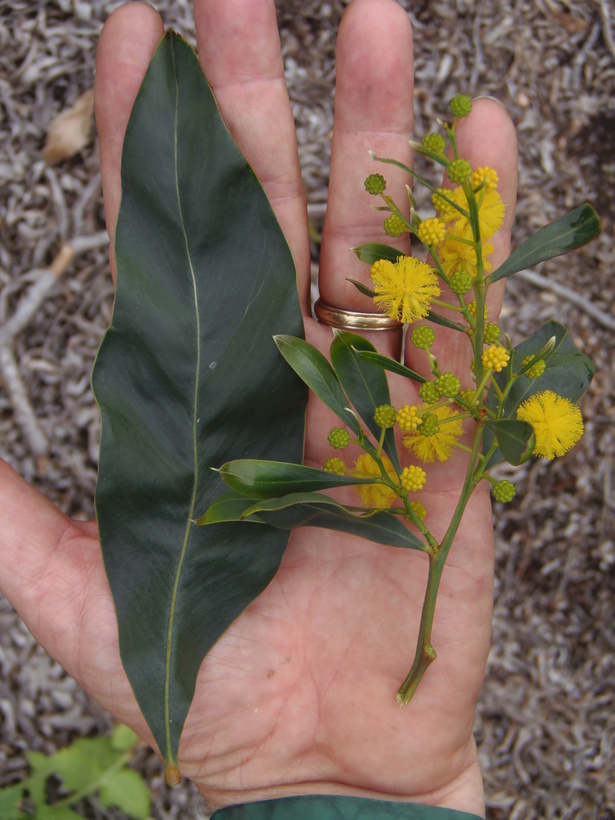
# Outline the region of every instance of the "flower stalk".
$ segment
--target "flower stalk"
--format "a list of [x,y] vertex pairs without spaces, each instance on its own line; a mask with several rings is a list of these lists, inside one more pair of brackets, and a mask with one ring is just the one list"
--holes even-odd
[[[337,454],[324,463],[321,480],[297,465],[279,465],[280,475],[294,478],[286,488],[258,480],[259,470],[250,465],[251,482],[226,483],[248,497],[242,521],[268,510],[267,523],[287,527],[294,522],[326,527],[318,516],[306,515],[305,507],[321,511],[324,497],[319,491],[352,484],[362,506],[345,506],[327,499],[330,526],[378,541],[425,552],[429,564],[414,659],[396,697],[400,703],[408,703],[436,656],[432,635],[436,621],[437,596],[448,556],[455,543],[464,514],[475,488],[485,480],[499,503],[508,503],[516,496],[513,482],[492,477],[490,470],[504,460],[516,466],[534,454],[549,459],[565,454],[581,436],[584,426],[576,403],[589,385],[594,366],[572,343],[565,328],[552,321],[514,349],[495,322],[489,322],[486,307],[489,286],[507,273],[491,270],[492,239],[504,222],[505,206],[499,194],[497,170],[484,166],[474,168],[459,154],[455,136],[459,120],[471,112],[471,101],[463,94],[451,100],[452,124],[443,124],[444,135],[431,133],[413,148],[442,167],[455,188],[438,187],[403,163],[370,153],[375,161],[400,169],[431,192],[435,213],[419,217],[410,192],[410,219],[386,192],[386,178],[377,172],[365,179],[365,190],[385,203],[375,209],[388,213],[383,227],[388,236],[413,235],[425,246],[427,263],[386,246],[369,244],[353,250],[369,265],[370,287],[363,282],[352,283],[383,312],[404,324],[404,338],[424,360],[431,377],[426,379],[400,362],[381,356],[366,338],[337,330],[330,351],[331,365],[305,341],[296,340],[279,348],[294,369],[345,425],[329,431],[328,441]],[[420,500],[424,487],[429,485],[429,464],[447,461],[457,450],[465,454],[466,468],[454,510],[441,541],[429,529],[429,511]],[[473,356],[471,371],[451,373],[443,367],[433,349],[443,326],[463,332]],[[407,402],[396,409],[390,402],[387,371],[407,381]],[[570,226],[564,223],[552,243],[556,255],[591,237],[583,234],[574,239]],[[268,482],[276,471],[271,462],[257,462]],[[536,262],[546,258],[540,241],[533,251]],[[460,322],[453,322],[437,310],[456,311]],[[363,452],[352,459],[346,449],[349,444]],[[460,442],[463,433],[472,435],[471,445]],[[524,253],[523,268],[532,263],[532,255]],[[456,297],[457,305],[446,300],[447,292]]]

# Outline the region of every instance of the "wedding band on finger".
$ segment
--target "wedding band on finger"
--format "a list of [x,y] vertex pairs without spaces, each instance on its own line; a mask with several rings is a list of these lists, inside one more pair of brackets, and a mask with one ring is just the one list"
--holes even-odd
[[401,327],[401,323],[387,315],[346,310],[328,305],[318,298],[314,305],[314,312],[319,322],[337,328],[347,330],[359,330],[378,331],[393,330]]

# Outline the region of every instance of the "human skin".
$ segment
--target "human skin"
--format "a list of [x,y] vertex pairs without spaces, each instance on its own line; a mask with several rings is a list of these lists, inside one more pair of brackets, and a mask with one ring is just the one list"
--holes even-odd
[[[315,793],[346,794],[424,803],[484,814],[483,787],[471,725],[489,648],[492,606],[493,535],[488,491],[481,485],[468,505],[443,575],[433,633],[437,656],[409,705],[400,708],[394,697],[414,654],[427,571],[425,555],[386,547],[339,533],[307,528],[293,531],[281,567],[269,586],[228,629],[203,661],[177,759],[181,774],[194,780],[211,810],[228,804],[287,795]],[[71,521],[0,459],[0,590],[13,604],[37,640],[101,704],[148,742],[153,743],[120,662],[115,611],[102,561],[95,522]],[[411,163],[413,92],[412,32],[407,13],[393,0],[353,0],[344,14],[338,37],[335,115],[328,206],[321,248],[320,291],[325,303],[366,311],[370,304],[346,279],[364,279],[366,269],[348,248],[382,238],[382,215],[372,210],[362,180],[376,169],[367,149]],[[199,58],[229,129],[263,184],[293,253],[308,340],[326,352],[332,338],[330,328],[313,322],[309,306],[310,259],[306,209],[292,114],[285,85],[273,0],[194,0]],[[115,11],[104,26],[97,55],[96,108],[107,224],[112,239],[120,201],[120,159],[124,132],[134,99],[164,27],[156,11],[137,1]],[[495,237],[494,267],[508,255],[516,190],[517,152],[513,124],[497,101],[476,100],[470,117],[460,123],[457,134],[459,153],[473,164],[496,167],[507,212],[504,226]],[[466,456],[460,451],[446,464],[425,465],[428,480],[421,494],[433,533],[442,535],[451,516],[464,475]],[[336,421],[318,401],[310,398],[307,417],[305,462],[319,467],[331,453],[325,437]],[[438,328],[435,349],[442,372],[469,366],[468,341]],[[381,352],[394,355],[401,339],[396,331],[369,335]],[[388,192],[401,203],[406,198],[403,174],[387,170]],[[413,369],[425,371],[424,353],[409,346],[405,359]],[[490,290],[489,319],[495,320],[503,294],[501,284]],[[417,395],[405,384],[393,386],[394,399],[412,404]]]

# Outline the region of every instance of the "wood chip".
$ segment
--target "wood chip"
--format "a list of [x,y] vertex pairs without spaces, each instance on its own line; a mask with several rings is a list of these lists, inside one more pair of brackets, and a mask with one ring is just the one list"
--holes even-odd
[[56,164],[77,154],[88,144],[92,130],[94,115],[94,89],[89,89],[78,97],[75,103],[63,111],[54,119],[49,128],[43,154],[44,161],[50,165]]

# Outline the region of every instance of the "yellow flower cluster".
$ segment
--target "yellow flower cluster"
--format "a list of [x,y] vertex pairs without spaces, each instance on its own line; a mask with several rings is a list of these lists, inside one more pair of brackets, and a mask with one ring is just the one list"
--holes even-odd
[[485,369],[491,369],[499,373],[507,364],[510,358],[510,355],[506,349],[496,344],[492,344],[485,349],[482,354],[482,364]]
[[484,184],[484,187],[488,190],[497,190],[497,186],[499,179],[497,172],[493,169],[487,166],[479,167],[472,173],[472,185],[475,190]]
[[423,220],[417,229],[418,237],[422,243],[428,246],[434,245],[440,242],[444,239],[445,231],[445,224],[439,219],[435,217]]
[[[440,192],[431,198],[441,218],[446,224],[446,237],[437,245],[437,255],[447,276],[464,269],[474,277],[477,272],[477,258],[471,224],[468,218],[443,200]],[[497,190],[498,176],[495,170],[486,166],[476,169],[472,174],[472,185],[477,191],[479,233],[482,245],[482,254],[485,271],[491,270],[490,256],[493,252],[495,246],[489,241],[502,226],[505,212],[505,206]],[[462,186],[442,192],[462,209],[468,212],[469,207],[467,198]]]
[[410,323],[428,314],[432,300],[441,294],[435,270],[420,260],[407,256],[400,256],[395,263],[384,259],[376,261],[371,267],[370,274],[375,290],[374,302],[388,315],[403,323]]
[[[392,507],[398,497],[397,493],[390,487],[383,483],[356,485],[355,488],[364,506],[377,509],[386,509]],[[355,464],[354,473],[358,475],[373,475],[382,479],[382,475],[378,464],[369,454],[365,453],[358,458]],[[388,474],[393,481],[397,483],[397,474],[392,464],[386,455],[382,454],[381,458]]]
[[401,430],[407,433],[411,430],[416,430],[421,422],[421,418],[418,406],[411,406],[406,404],[397,411],[397,422]]
[[530,423],[534,429],[536,437],[535,454],[547,459],[562,455],[572,448],[581,437],[583,432],[583,422],[579,407],[567,399],[549,390],[547,390],[532,396],[521,404],[517,411],[517,418]]
[[436,458],[443,463],[450,458],[457,442],[463,431],[462,422],[449,407],[443,405],[431,407],[427,406],[422,409],[427,409],[436,416],[439,423],[437,432],[430,436],[423,435],[416,429],[410,430],[404,438],[404,446],[412,452],[417,458],[425,463],[432,463]]
[[400,482],[403,489],[411,491],[417,491],[423,488],[426,481],[426,473],[422,468],[415,465],[411,465],[404,468],[400,476]]

